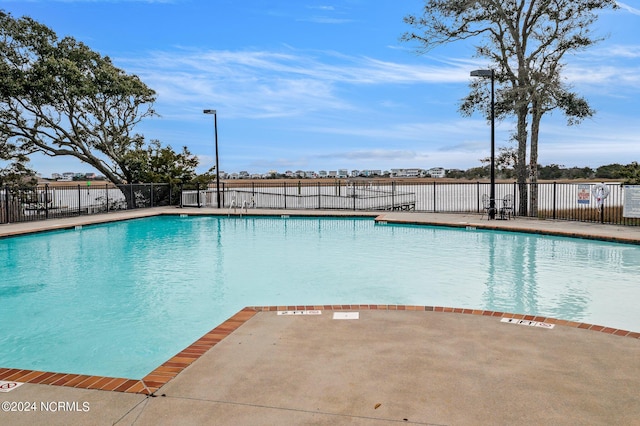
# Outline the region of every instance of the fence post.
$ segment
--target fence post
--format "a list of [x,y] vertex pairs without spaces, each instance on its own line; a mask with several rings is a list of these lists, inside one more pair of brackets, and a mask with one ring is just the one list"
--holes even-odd
[[199,208],[201,207],[200,198],[200,192],[199,183],[200,182],[196,183],[197,202],[197,204]]
[[286,204],[287,199],[286,188],[286,181],[283,182],[283,186],[284,204],[284,209],[288,208],[287,207],[287,202]]
[[556,198],[557,194],[557,183],[555,180],[553,183],[553,202],[552,217],[555,221],[556,217],[556,214],[557,202]]
[[136,201],[134,197],[133,190],[133,184],[129,184],[130,194],[132,205],[134,210],[137,206],[137,205]]
[[81,214],[81,188],[79,184],[78,183],[77,189],[78,187],[78,216],[82,215]]
[[6,223],[10,223],[10,218],[9,214],[10,210],[9,205],[9,186],[7,185],[6,184],[4,188],[5,192],[5,213]]
[[356,208],[356,190],[355,183],[352,183],[353,199],[353,209],[355,212]]
[[391,209],[392,211],[395,210],[395,198],[396,182],[394,181],[392,181],[392,198]]
[[321,209],[321,189],[320,182],[317,182],[318,201],[318,209]]
[[44,197],[45,213],[45,218],[48,219],[49,217],[48,198],[49,200],[49,190],[48,192],[49,187],[48,183],[46,184],[45,185]]
[[154,198],[153,183],[150,183],[150,192],[151,206],[153,209],[154,205]]
[[108,184],[105,184],[105,194],[106,204],[106,208],[107,214],[109,211],[109,191]]
[[437,198],[436,197],[436,182],[434,179],[433,184],[433,211],[434,213],[437,212],[436,203]]

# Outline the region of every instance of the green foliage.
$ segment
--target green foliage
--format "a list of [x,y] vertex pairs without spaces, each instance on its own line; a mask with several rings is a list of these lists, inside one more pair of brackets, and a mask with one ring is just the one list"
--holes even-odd
[[625,184],[640,185],[640,164],[635,161],[626,165],[622,165],[617,163],[598,167],[595,174],[595,178],[606,179],[610,179],[623,180]]
[[190,184],[198,184],[202,187],[205,187],[216,180],[215,165],[206,172],[202,174],[198,175],[191,179]]
[[191,181],[196,177],[195,169],[198,164],[198,159],[184,146],[182,152],[177,153],[169,146],[163,147],[158,140],[153,140],[146,147],[141,141],[137,141],[134,148],[126,153],[123,159],[123,169],[127,171],[127,180],[132,183],[167,183],[174,184],[186,183]]
[[34,185],[38,182],[35,176],[35,172],[26,165],[28,160],[21,157],[11,162],[4,167],[0,167],[0,187],[9,186]]
[[29,158],[19,150],[17,146],[9,142],[5,134],[0,134],[0,186],[11,185],[20,185],[26,183],[32,183],[35,179],[35,172],[27,166]]
[[144,118],[155,114],[151,106],[155,99],[155,92],[146,86],[137,76],[128,74],[114,66],[109,58],[102,56],[69,36],[59,40],[54,31],[27,17],[16,19],[0,10],[0,134],[23,154],[39,152],[49,156],[71,155],[92,166],[114,183],[128,183],[132,173],[126,169],[126,154],[142,142],[143,136],[133,133],[134,126]]
[[538,178],[545,180],[570,179],[589,179],[594,177],[594,172],[590,167],[578,168],[579,167],[565,168],[564,166],[556,164],[553,164],[545,166],[538,165]]
[[623,179],[623,174],[624,166],[617,163],[601,166],[597,168],[595,173],[595,177],[601,179]]
[[640,164],[637,162],[633,162],[625,166],[624,166],[621,174],[624,179],[626,184],[635,185],[640,185]]

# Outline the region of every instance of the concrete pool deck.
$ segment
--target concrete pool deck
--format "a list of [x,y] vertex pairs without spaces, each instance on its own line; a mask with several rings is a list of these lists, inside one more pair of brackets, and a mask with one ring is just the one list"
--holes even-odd
[[[129,425],[182,424],[373,424],[640,424],[640,329],[623,337],[599,328],[589,330],[574,324],[556,320],[553,329],[503,322],[499,313],[397,306],[303,306],[297,307],[247,308],[238,314],[235,323],[207,352],[188,358],[187,367],[155,391],[155,398],[142,394],[27,383],[7,393],[0,393],[0,401],[17,409],[19,403],[36,402],[37,412],[0,412],[0,424],[106,424]],[[490,222],[478,215],[403,213],[365,214],[390,222],[424,223],[451,226],[490,227],[640,243],[640,229],[620,226],[522,219]],[[107,220],[116,220],[159,214],[227,214],[227,210],[167,208],[19,224],[0,225],[0,237],[38,230],[67,228]],[[355,215],[351,212],[309,212],[256,210],[246,214]],[[0,380],[16,380],[15,375],[0,369]],[[357,313],[358,319],[334,319],[334,313],[352,318]],[[305,312],[309,315],[280,315],[276,310],[299,314]],[[530,318],[544,323],[546,318]]]

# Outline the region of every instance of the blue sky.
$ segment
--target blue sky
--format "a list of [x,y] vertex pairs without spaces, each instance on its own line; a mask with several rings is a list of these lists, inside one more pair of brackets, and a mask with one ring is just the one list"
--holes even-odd
[[[380,169],[445,167],[465,169],[481,165],[479,160],[489,155],[490,126],[482,116],[462,117],[457,110],[461,99],[468,91],[469,71],[488,66],[473,56],[472,44],[456,43],[434,49],[426,55],[415,54],[416,46],[398,41],[408,28],[402,21],[403,16],[420,11],[423,0],[104,0],[0,0],[0,8],[16,17],[27,15],[55,30],[59,36],[69,35],[112,59],[115,65],[139,77],[158,94],[155,108],[161,116],[145,120],[137,129],[149,140],[156,139],[179,150],[184,144],[201,159],[200,173],[214,164],[213,117],[202,113],[203,109],[217,109],[220,169],[227,172],[246,170],[252,173],[292,170]],[[608,39],[585,52],[567,58],[566,78],[576,91],[586,97],[598,113],[578,126],[567,126],[559,111],[545,117],[541,127],[539,163],[596,167],[604,164],[640,161],[640,41],[640,1],[625,0],[617,12],[602,12],[594,30]],[[94,169],[73,159],[33,157],[32,166],[45,177],[54,172],[90,172]],[[496,146],[509,146],[513,123],[508,120],[497,125]]]

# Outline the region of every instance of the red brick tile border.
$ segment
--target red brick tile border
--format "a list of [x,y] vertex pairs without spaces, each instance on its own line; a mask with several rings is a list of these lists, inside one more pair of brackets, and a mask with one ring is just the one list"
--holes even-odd
[[122,392],[150,395],[167,383],[214,346],[232,333],[259,312],[271,312],[289,310],[326,310],[330,311],[349,310],[396,310],[453,313],[529,320],[605,333],[613,335],[640,339],[640,332],[634,332],[596,325],[538,316],[507,313],[495,311],[447,307],[412,305],[307,305],[246,307],[158,367],[141,380],[36,371],[6,368],[0,368],[0,380],[28,383]]

